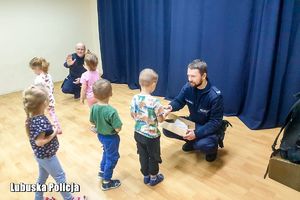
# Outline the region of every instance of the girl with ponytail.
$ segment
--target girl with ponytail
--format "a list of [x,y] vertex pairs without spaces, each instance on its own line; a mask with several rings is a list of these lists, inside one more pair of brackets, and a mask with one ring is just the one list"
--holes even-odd
[[[29,140],[34,153],[35,158],[38,164],[39,170],[39,174],[37,184],[45,184],[48,177],[50,175],[53,177],[57,184],[66,184],[66,179],[65,174],[56,155],[56,153],[59,147],[59,143],[56,134],[57,136],[58,131],[57,127],[53,127],[48,119],[44,114],[45,109],[48,107],[49,99],[48,91],[42,84],[30,86],[30,87],[23,91],[23,101],[24,109],[26,113],[27,117],[26,122],[26,129]],[[74,198],[70,192],[60,192],[64,200],[85,199],[85,197],[81,198],[80,197]],[[43,192],[37,191],[35,194],[35,200],[44,200]],[[47,198],[50,199],[55,199],[53,198]]]

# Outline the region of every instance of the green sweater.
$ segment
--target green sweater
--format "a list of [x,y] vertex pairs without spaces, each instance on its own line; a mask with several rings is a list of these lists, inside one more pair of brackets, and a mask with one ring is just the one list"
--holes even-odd
[[98,134],[107,135],[112,135],[118,133],[114,130],[122,127],[122,123],[119,117],[118,113],[116,109],[109,105],[104,105],[94,104],[91,109],[90,114],[90,122],[94,124],[95,124],[97,131]]

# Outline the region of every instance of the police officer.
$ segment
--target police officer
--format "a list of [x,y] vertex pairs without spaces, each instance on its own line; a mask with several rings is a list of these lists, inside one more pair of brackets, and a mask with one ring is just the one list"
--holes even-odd
[[190,114],[188,119],[196,123],[195,130],[189,129],[184,137],[178,135],[163,128],[163,132],[167,137],[174,138],[186,141],[186,143],[182,146],[182,150],[188,152],[188,151],[199,150],[203,152],[206,156],[206,160],[210,162],[214,161],[217,156],[219,138],[219,134],[221,130],[223,115],[223,99],[220,91],[216,87],[212,86],[207,77],[207,64],[203,61],[197,59],[188,64],[187,74],[189,82],[185,84],[176,98],[172,101],[170,103],[167,108],[173,111],[177,111],[181,109],[187,104]]
[[69,74],[65,79],[61,87],[63,93],[72,94],[74,94],[74,98],[76,99],[80,98],[80,92],[81,88],[80,79],[81,75],[87,70],[84,67],[84,58],[86,50],[85,44],[81,43],[77,43],[75,47],[75,53],[67,55],[66,62],[65,60],[64,67],[65,67],[69,69]]

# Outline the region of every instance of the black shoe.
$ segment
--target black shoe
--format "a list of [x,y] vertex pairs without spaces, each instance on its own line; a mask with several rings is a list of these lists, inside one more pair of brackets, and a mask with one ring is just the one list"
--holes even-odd
[[154,179],[150,178],[149,185],[151,186],[155,186],[156,185],[164,180],[164,178],[163,174],[160,174],[156,175],[156,177]]
[[193,143],[191,142],[187,142],[182,146],[182,150],[185,152],[189,152],[194,150],[193,145]]
[[118,179],[114,180],[110,180],[110,181],[106,183],[105,184],[103,180],[102,183],[102,187],[101,187],[103,191],[104,191],[115,188],[119,187],[121,184],[120,180],[116,180]]
[[224,146],[223,140],[224,140],[227,127],[230,126],[232,127],[232,125],[229,121],[225,120],[222,120],[222,125],[220,131],[218,135],[218,144],[220,148],[223,148]]
[[211,162],[215,161],[217,157],[217,153],[212,153],[214,154],[206,154],[206,158],[205,156],[206,161]]

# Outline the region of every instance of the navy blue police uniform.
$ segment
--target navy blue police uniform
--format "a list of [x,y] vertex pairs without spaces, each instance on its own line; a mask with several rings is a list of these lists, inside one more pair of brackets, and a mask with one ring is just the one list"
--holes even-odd
[[[223,98],[220,91],[216,87],[212,86],[208,80],[205,89],[200,89],[193,87],[188,83],[184,85],[177,97],[170,102],[170,104],[172,107],[172,111],[177,111],[181,109],[187,104],[189,111],[190,115],[186,118],[196,123],[195,124],[195,131],[196,138],[191,141],[185,140],[187,143],[183,146],[183,150],[189,151],[190,150],[199,150],[208,156],[212,155],[216,156],[218,147],[219,134],[221,130],[223,115]],[[180,136],[167,130],[163,129],[163,133],[168,137],[184,140],[183,137]]]
[[81,77],[82,73],[83,73],[87,70],[84,67],[84,57],[80,57],[75,53],[73,53],[72,56],[72,60],[76,59],[76,60],[73,65],[69,66],[68,66],[66,61],[63,66],[69,69],[69,74],[65,79],[61,87],[63,93],[72,94],[74,94],[74,98],[79,98],[80,96],[81,84],[75,84],[74,82],[76,79]]

